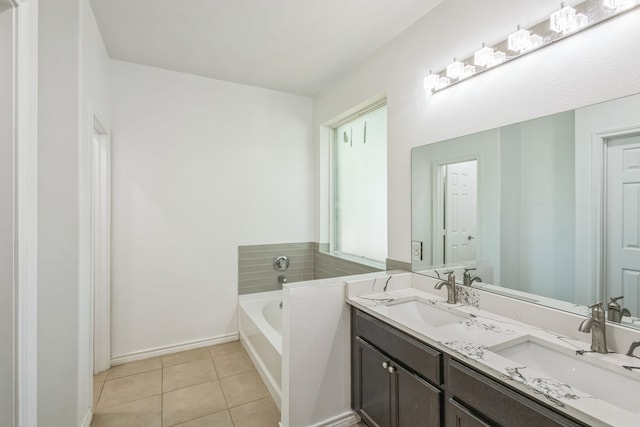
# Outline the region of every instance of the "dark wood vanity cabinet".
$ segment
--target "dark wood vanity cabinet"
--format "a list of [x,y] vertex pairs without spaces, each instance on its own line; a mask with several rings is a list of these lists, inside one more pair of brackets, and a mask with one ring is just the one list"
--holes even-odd
[[352,317],[353,324],[352,357],[352,404],[366,424],[372,427],[441,426],[442,391],[437,385],[441,377],[441,354],[434,349],[404,334],[361,312],[354,310]]
[[423,343],[383,322],[352,307],[351,314],[352,340],[352,407],[369,427],[431,427],[540,426],[585,426],[489,377],[449,355]]

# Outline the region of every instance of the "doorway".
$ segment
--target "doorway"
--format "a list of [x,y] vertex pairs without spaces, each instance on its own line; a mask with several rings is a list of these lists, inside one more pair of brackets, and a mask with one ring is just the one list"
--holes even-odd
[[93,132],[91,144],[91,269],[93,304],[93,374],[109,369],[111,364],[110,302],[110,268],[111,180],[111,166],[110,139],[109,134],[94,114],[93,119]]
[[618,302],[634,316],[640,315],[640,134],[630,134],[607,141],[606,156],[605,216],[605,261],[604,271],[606,298],[624,297]]
[[443,164],[438,166],[438,194],[436,211],[437,215],[436,228],[433,236],[441,236],[441,239],[434,239],[434,264],[448,264],[458,262],[477,260],[477,193],[478,189],[477,180],[477,159],[459,162]]

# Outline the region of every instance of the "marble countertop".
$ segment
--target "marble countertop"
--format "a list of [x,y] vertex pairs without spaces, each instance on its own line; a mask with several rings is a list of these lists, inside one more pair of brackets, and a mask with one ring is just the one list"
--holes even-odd
[[[362,285],[357,292],[351,291],[347,286],[347,303],[439,349],[454,355],[482,372],[514,387],[533,398],[540,400],[577,419],[590,425],[615,426],[625,426],[640,425],[640,373],[626,370],[622,366],[640,366],[640,358],[613,353],[607,355],[591,352],[588,343],[480,309],[471,295],[460,295],[458,299],[465,302],[458,304],[448,304],[445,298],[421,289],[409,287],[367,294]],[[573,357],[577,357],[619,375],[638,380],[639,390],[629,399],[636,399],[637,404],[631,401],[625,407],[637,408],[637,412],[623,409],[532,369],[518,364],[496,352],[522,341],[532,341]],[[430,326],[411,316],[396,316],[388,307],[410,301],[417,301],[460,316],[459,320],[439,326]],[[606,378],[594,378],[593,381],[604,381]],[[458,287],[458,291],[464,292],[464,288]]]

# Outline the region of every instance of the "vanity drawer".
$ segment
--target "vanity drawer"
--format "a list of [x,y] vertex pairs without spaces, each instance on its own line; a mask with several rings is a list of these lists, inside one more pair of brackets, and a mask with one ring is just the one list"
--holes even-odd
[[534,426],[538,427],[551,426],[578,426],[582,425],[557,413],[480,373],[454,360],[448,359],[448,370],[447,385],[451,396],[468,407],[490,420],[499,425],[510,426]]
[[389,356],[413,371],[435,384],[442,385],[442,356],[440,352],[425,344],[390,326],[356,309],[353,309],[352,321],[355,335],[360,337],[380,349]]

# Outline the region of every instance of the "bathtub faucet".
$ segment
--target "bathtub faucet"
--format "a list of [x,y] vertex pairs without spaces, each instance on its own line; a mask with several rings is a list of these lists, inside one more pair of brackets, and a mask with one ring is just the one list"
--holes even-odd
[[280,284],[284,284],[288,282],[287,278],[283,275],[279,275],[277,279]]

